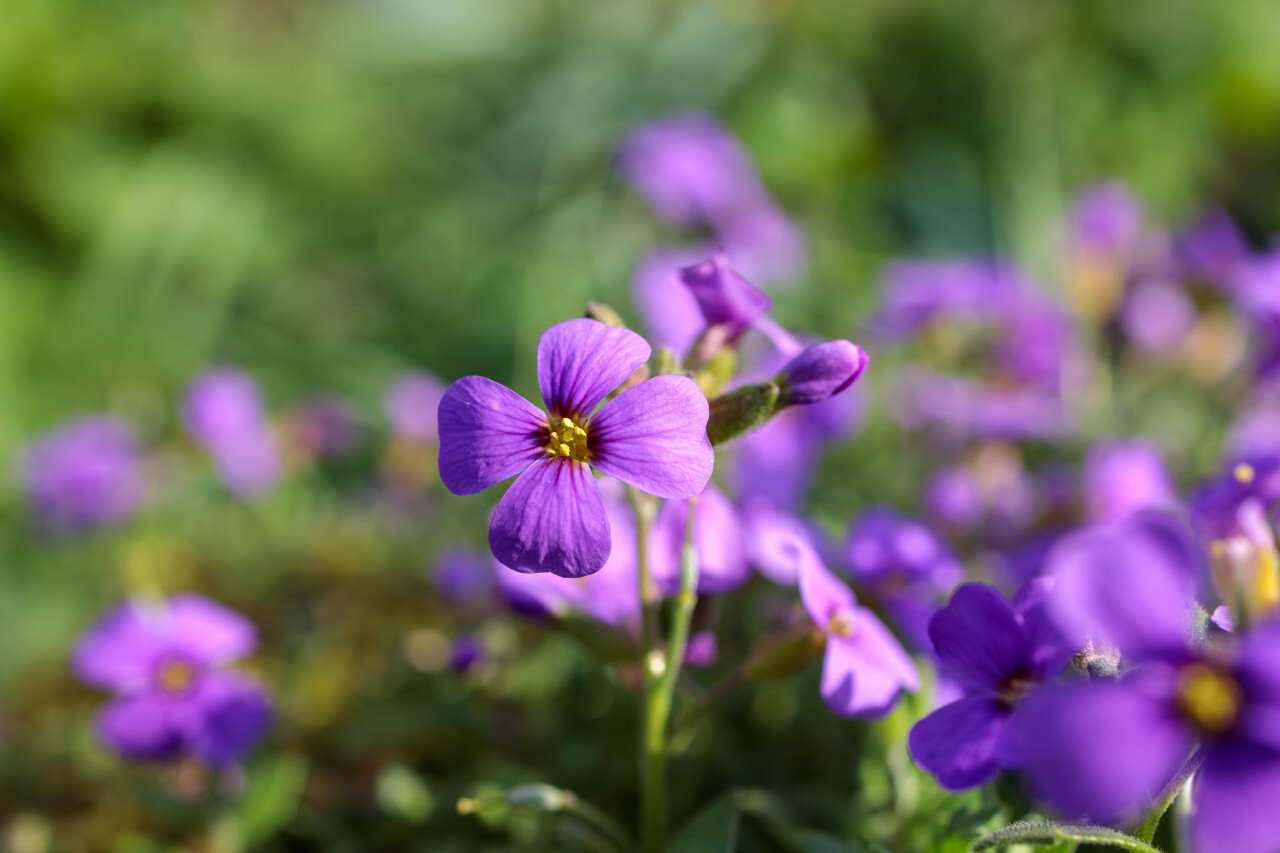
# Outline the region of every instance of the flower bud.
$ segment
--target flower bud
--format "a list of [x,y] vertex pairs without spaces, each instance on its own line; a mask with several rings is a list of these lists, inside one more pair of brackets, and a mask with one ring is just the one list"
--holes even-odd
[[712,444],[716,445],[737,437],[765,423],[775,413],[780,389],[773,381],[740,387],[711,401],[707,433]]
[[588,302],[584,316],[610,326],[622,328],[627,328],[626,324],[617,313],[616,311],[606,304],[594,302]]
[[790,361],[774,379],[781,389],[778,403],[779,407],[815,403],[825,400],[846,389],[862,375],[869,361],[868,356],[860,347],[846,340],[834,340],[810,346]]
[[768,296],[730,268],[724,253],[717,253],[712,259],[680,270],[678,277],[694,296],[708,326],[724,326],[728,343],[734,343],[743,332],[768,312],[772,302]]
[[1210,546],[1210,563],[1214,579],[1223,601],[1237,622],[1247,624],[1274,612],[1280,607],[1280,561],[1275,538],[1259,502],[1247,501],[1240,508],[1238,514],[1240,534],[1214,540]]

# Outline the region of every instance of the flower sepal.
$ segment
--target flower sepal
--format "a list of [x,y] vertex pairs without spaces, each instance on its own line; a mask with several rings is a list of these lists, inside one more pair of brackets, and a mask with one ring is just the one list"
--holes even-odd
[[776,413],[780,390],[777,384],[771,381],[741,387],[711,401],[707,433],[712,444],[717,445],[738,437],[764,424]]

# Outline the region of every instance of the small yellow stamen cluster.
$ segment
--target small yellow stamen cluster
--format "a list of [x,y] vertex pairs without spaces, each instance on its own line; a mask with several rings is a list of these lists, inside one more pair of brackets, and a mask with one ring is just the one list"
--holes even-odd
[[1256,470],[1250,465],[1246,463],[1240,463],[1235,466],[1233,470],[1233,476],[1236,481],[1242,484],[1249,484],[1256,478]]
[[1178,677],[1178,702],[1180,710],[1195,726],[1208,733],[1221,733],[1230,729],[1238,717],[1242,698],[1239,686],[1232,677],[1205,663],[1194,663],[1183,668]]
[[548,426],[549,434],[548,453],[553,456],[572,458],[579,461],[586,461],[588,453],[587,446],[587,431],[570,418],[563,417],[557,422],[551,422]]
[[827,629],[829,634],[847,638],[853,638],[855,631],[855,625],[851,615],[842,610],[836,610],[831,617]]
[[191,687],[195,679],[195,670],[188,664],[181,661],[169,661],[162,664],[157,675],[157,683],[161,690],[171,693],[182,693]]

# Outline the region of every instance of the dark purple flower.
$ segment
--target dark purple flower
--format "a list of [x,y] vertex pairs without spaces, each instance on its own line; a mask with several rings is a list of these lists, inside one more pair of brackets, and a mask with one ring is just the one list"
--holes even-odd
[[418,443],[435,443],[437,439],[437,408],[445,391],[445,384],[429,373],[415,371],[402,374],[395,379],[387,390],[384,401],[385,414],[395,434]]
[[439,405],[440,471],[442,482],[456,495],[474,494],[512,476],[520,475],[499,503],[490,526],[490,547],[498,561],[520,572],[548,572],[577,578],[600,570],[610,555],[610,529],[605,507],[592,476],[592,468],[656,496],[672,500],[686,500],[702,492],[710,477],[715,457],[706,434],[708,402],[695,383],[684,376],[657,376],[628,389],[596,411],[601,402],[649,359],[650,347],[638,334],[589,319],[575,319],[553,326],[542,335],[538,347],[538,379],[547,410],[543,411],[505,387],[484,377],[468,376],[450,385]]
[[958,587],[948,604],[933,616],[928,631],[943,672],[960,683],[965,697],[942,707],[918,722],[911,731],[907,742],[913,759],[947,789],[959,790],[986,783],[1001,769],[1019,766],[1022,759],[1015,734],[1025,698],[1063,668],[1071,654],[1043,613],[1052,585],[1041,579],[1025,586],[1012,603],[992,587],[974,582]]
[[728,341],[735,342],[746,329],[761,321],[766,316],[772,302],[768,296],[730,268],[726,256],[718,252],[712,259],[680,270],[677,277],[693,295],[707,325],[723,327]]
[[239,760],[257,743],[271,722],[269,697],[257,682],[226,667],[251,653],[258,643],[255,629],[243,616],[196,594],[179,594],[162,604],[128,603],[117,607],[82,638],[73,654],[72,667],[81,682],[115,692],[117,696],[98,713],[97,728],[101,740],[129,760],[166,760],[188,753],[218,768]]
[[1135,440],[1119,443],[1094,445],[1087,456],[1084,473],[1084,501],[1088,517],[1095,522],[1122,520],[1138,510],[1171,507],[1176,504],[1176,493],[1159,449],[1148,441]]
[[890,711],[902,690],[915,691],[919,686],[919,676],[915,664],[898,641],[871,611],[858,605],[852,591],[828,571],[812,548],[803,548],[801,552],[799,583],[802,601],[811,619],[827,637],[820,691],[828,707],[837,715],[876,718]]
[[619,147],[616,163],[621,176],[647,199],[661,217],[677,225],[689,225],[712,222],[733,211],[755,208],[768,200],[747,154],[736,140],[712,117],[706,114],[690,112],[640,126],[628,134]]
[[[696,501],[693,540],[699,563],[698,594],[722,594],[737,588],[749,578],[750,571],[746,551],[746,533],[736,510],[726,497],[713,485],[708,485]],[[653,525],[650,555],[650,567],[655,583],[665,594],[674,595],[679,588],[681,554],[686,536],[689,503],[671,501],[661,506]]]
[[779,405],[813,404],[834,396],[852,385],[865,371],[869,360],[867,354],[859,347],[846,340],[833,340],[810,346],[789,361],[775,379],[780,388]]
[[469,636],[461,636],[454,639],[451,645],[449,665],[452,670],[462,673],[468,671],[484,660],[485,650],[483,643],[479,639]]
[[258,387],[248,374],[236,369],[222,368],[202,374],[190,386],[183,410],[183,421],[191,437],[211,454],[227,489],[241,497],[253,497],[263,492],[277,481],[281,470],[278,455],[266,420]]
[[453,602],[475,601],[486,597],[492,592],[494,584],[489,559],[479,551],[464,547],[452,547],[440,553],[436,559],[432,580],[435,587],[442,597]]
[[26,450],[22,462],[27,498],[44,523],[55,530],[83,529],[124,521],[136,513],[146,495],[141,453],[132,430],[122,421],[106,416],[89,416],[72,421],[39,439]]
[[1177,238],[1177,250],[1183,266],[1192,276],[1223,288],[1229,288],[1237,264],[1246,259],[1250,252],[1247,240],[1237,225],[1225,211],[1218,207],[1206,212]]
[[1269,853],[1280,846],[1280,742],[1275,721],[1280,720],[1280,623],[1272,620],[1245,637],[1231,636],[1202,648],[1188,644],[1185,618],[1195,572],[1185,543],[1171,546],[1169,529],[1152,531],[1148,525],[1132,524],[1106,531],[1085,531],[1085,546],[1054,574],[1074,584],[1053,612],[1068,631],[1088,630],[1116,644],[1128,669],[1119,679],[1048,688],[1027,701],[1018,734],[1026,753],[1028,776],[1035,790],[1061,813],[1110,822],[1132,817],[1148,805],[1198,747],[1203,760],[1192,787],[1191,841],[1198,853]]

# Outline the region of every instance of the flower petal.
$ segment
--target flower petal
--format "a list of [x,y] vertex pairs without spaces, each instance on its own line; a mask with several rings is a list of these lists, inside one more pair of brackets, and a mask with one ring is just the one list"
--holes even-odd
[[592,319],[578,318],[549,327],[540,338],[537,351],[537,370],[540,389],[548,409],[555,417],[569,417],[576,420],[588,417],[606,396],[618,387],[649,359],[651,348],[641,336],[627,329],[610,326]]
[[[750,576],[745,544],[746,533],[736,510],[726,497],[712,485],[708,485],[698,499],[695,512],[694,540],[699,566],[697,593],[702,594],[723,594],[743,584]],[[650,556],[650,568],[655,582],[664,593],[675,594],[679,587],[680,563],[687,527],[689,503],[682,501],[669,501],[662,506],[653,525]]]
[[81,639],[72,656],[72,669],[81,681],[91,686],[125,692],[149,682],[155,662],[166,647],[158,615],[140,604],[129,602],[114,608]]
[[611,550],[610,529],[603,502],[587,465],[565,457],[545,457],[531,465],[512,485],[499,503],[490,525],[489,542],[494,556],[505,565],[521,573],[548,572],[564,577],[581,577],[598,571],[607,561]]
[[1215,746],[1197,773],[1193,789],[1194,814],[1191,819],[1191,834],[1194,849],[1203,853],[1273,853],[1280,847],[1280,755],[1236,739]]
[[182,748],[182,736],[172,723],[168,702],[162,697],[150,692],[144,692],[118,698],[105,705],[97,715],[95,727],[99,738],[104,744],[124,757],[133,760],[163,760],[176,756]]
[[1136,815],[1166,785],[1190,753],[1193,743],[1190,733],[1178,720],[1165,691],[1172,689],[1172,681],[1162,687],[1142,675],[1119,682],[1099,682],[1046,688],[1031,695],[1018,710],[1016,736],[1032,788],[1066,818],[1085,817],[1110,824]]
[[957,791],[983,784],[993,778],[1000,769],[997,750],[1009,717],[1009,710],[992,697],[984,695],[965,698],[938,709],[915,724],[909,733],[908,744],[913,761],[935,777],[940,785],[949,790]]
[[967,583],[956,589],[949,603],[930,619],[929,631],[938,659],[950,674],[971,689],[981,692],[1001,692],[1011,677],[1031,675],[1030,645],[1022,625],[1011,604],[994,588],[982,583]]
[[483,377],[469,375],[453,383],[444,393],[437,410],[440,446],[439,469],[442,482],[453,493],[459,495],[475,494],[524,470],[543,454],[548,435],[546,414],[507,387]]
[[912,661],[894,637],[868,609],[858,607],[855,612],[854,635],[848,638],[837,635],[829,636],[822,677],[821,692],[828,707],[837,715],[876,718],[888,712],[902,690],[915,690],[919,683],[918,674]]
[[828,629],[832,618],[838,610],[855,608],[856,599],[852,590],[834,576],[823,564],[816,551],[810,547],[799,547],[799,584],[802,602],[810,616],[818,627],[824,631]]
[[706,488],[714,466],[714,453],[706,434],[709,406],[705,396],[693,381],[684,376],[658,376],[627,390],[603,407],[587,429],[591,465],[600,471],[655,496],[672,500],[686,500],[700,494]]
[[811,532],[799,518],[759,497],[753,497],[744,502],[742,514],[747,534],[746,546],[751,563],[770,580],[779,584],[793,586],[798,583],[802,549],[813,549]]
[[257,645],[257,631],[253,624],[241,614],[199,595],[188,593],[172,596],[166,608],[167,627],[174,644],[194,660],[208,666],[226,663],[250,654]]
[[199,713],[193,715],[191,728],[187,735],[189,748],[196,755],[212,766],[219,767],[232,763],[243,757],[265,733],[273,720],[270,700],[261,686],[247,678],[233,673],[221,673],[210,677],[204,682],[195,701],[199,702]]

